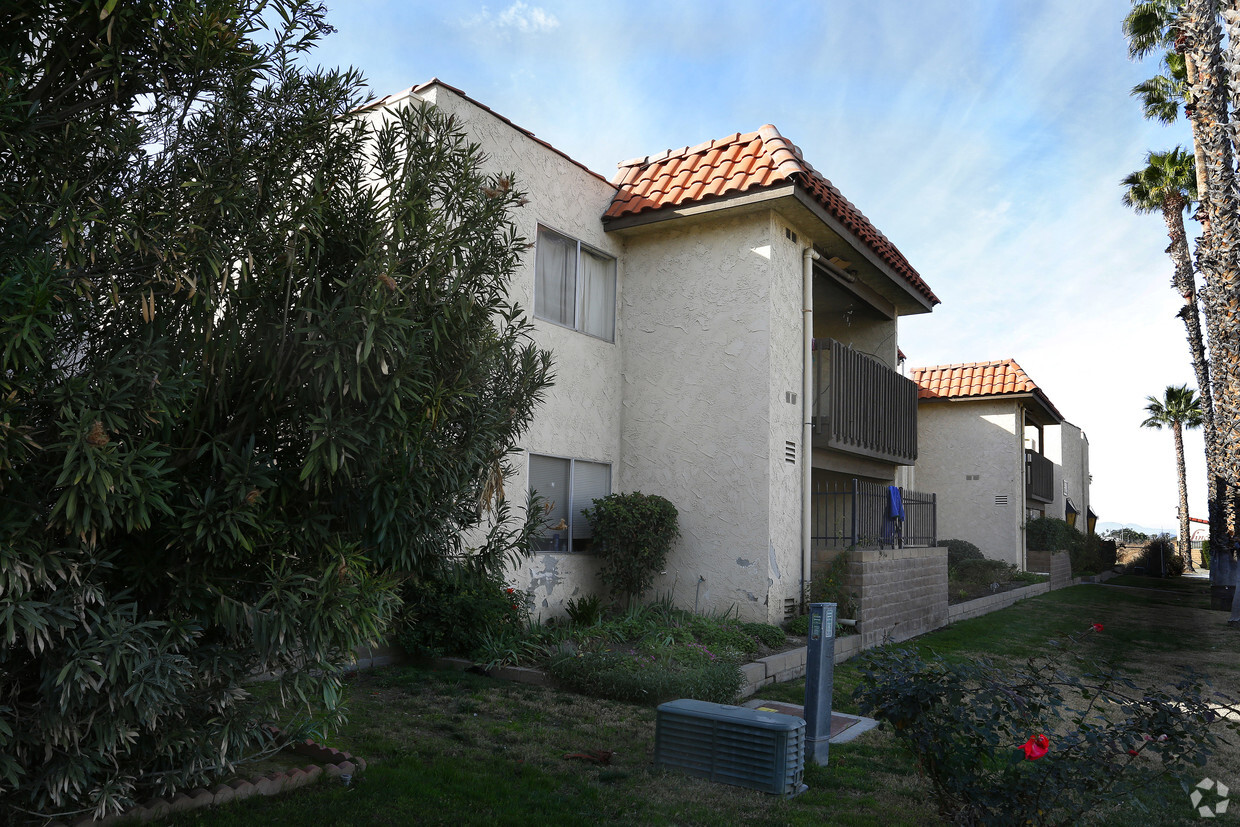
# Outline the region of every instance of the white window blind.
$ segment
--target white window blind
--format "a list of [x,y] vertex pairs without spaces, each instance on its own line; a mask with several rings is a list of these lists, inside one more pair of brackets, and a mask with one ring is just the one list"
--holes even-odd
[[609,341],[614,341],[615,330],[616,268],[615,259],[584,247],[580,242],[544,228],[538,230],[535,269],[535,316]]
[[536,257],[535,316],[570,327],[574,326],[574,313],[576,297],[575,275],[576,263],[576,244],[568,239],[542,229],[538,235]]
[[584,249],[581,256],[582,286],[582,296],[580,312],[581,323],[580,328],[586,333],[610,341],[614,339],[615,312],[615,259],[605,258]]
[[592,538],[592,529],[582,511],[592,507],[594,500],[605,497],[611,493],[610,465],[579,460],[573,462],[573,499],[574,517],[572,525],[572,535],[575,545],[578,540]]

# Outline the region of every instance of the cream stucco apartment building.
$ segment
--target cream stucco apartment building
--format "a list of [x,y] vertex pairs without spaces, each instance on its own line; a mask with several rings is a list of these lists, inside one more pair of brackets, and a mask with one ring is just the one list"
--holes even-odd
[[1083,431],[1065,419],[1049,398],[1012,358],[987,362],[913,368],[909,373],[919,388],[919,455],[915,471],[917,485],[938,494],[938,533],[941,538],[960,538],[976,544],[987,556],[1029,569],[1023,526],[1029,518],[1046,516],[1065,519],[1080,529],[1092,531],[1095,518],[1090,505],[1089,443]]
[[699,610],[736,610],[745,619],[782,620],[809,577],[810,488],[826,480],[858,477],[884,486],[917,457],[916,387],[897,372],[898,320],[903,315],[929,312],[939,300],[902,254],[772,126],[623,162],[614,182],[596,174],[459,90],[434,80],[380,100],[372,110],[427,101],[452,115],[486,154],[489,172],[513,172],[529,201],[515,216],[521,234],[535,243],[512,284],[513,297],[534,316],[536,342],[553,352],[557,380],[522,443],[517,478],[505,481],[509,493],[534,488],[554,503],[539,553],[511,573],[512,583],[531,590],[540,614],[560,614],[567,599],[598,591],[589,527],[579,511],[599,495],[636,490],[666,497],[679,509],[681,539],[653,590]]

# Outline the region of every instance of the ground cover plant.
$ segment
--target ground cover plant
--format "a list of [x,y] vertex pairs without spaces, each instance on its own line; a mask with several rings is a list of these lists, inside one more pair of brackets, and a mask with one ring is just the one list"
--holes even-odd
[[[651,770],[654,712],[651,708],[492,680],[478,675],[400,668],[360,674],[348,686],[350,722],[329,737],[329,743],[368,758],[373,764],[354,788],[325,783],[272,799],[254,800],[177,817],[172,825],[357,824],[437,823],[584,824],[605,821],[651,824],[783,824],[918,825],[943,823],[934,805],[932,788],[889,724],[832,747],[829,767],[807,766],[808,793],[789,801],[676,774]],[[1152,578],[1131,578],[1129,586],[1082,585],[1037,596],[1002,611],[956,624],[909,642],[921,657],[960,663],[987,657],[997,664],[1018,664],[1044,653],[1047,639],[1066,636],[1098,621],[1105,629],[1083,641],[1091,663],[1107,667],[1123,665],[1136,684],[1172,687],[1189,666],[1210,676],[1215,687],[1240,687],[1240,665],[1234,657],[1235,632],[1214,622],[1205,583],[1190,589],[1145,588],[1169,582]],[[1104,805],[1084,815],[1079,823],[1125,827],[1132,824],[1186,825],[1202,823],[1180,781],[1193,786],[1205,775],[1239,788],[1240,746],[1221,743],[1202,768],[1191,767],[1134,794],[1136,800]],[[854,693],[864,678],[860,660],[855,659],[836,666],[833,709],[856,714],[860,711]],[[765,687],[760,697],[802,703],[804,680]],[[564,755],[613,750],[606,765]],[[1157,760],[1145,751],[1137,761]],[[1214,823],[1233,823],[1233,813]],[[1015,750],[1029,736],[1008,744]]]
[[[587,598],[575,602],[568,618],[533,624],[504,624],[476,636],[477,644],[454,653],[470,657],[485,669],[508,664],[544,668],[566,687],[599,697],[650,704],[680,697],[692,697],[719,702],[731,702],[742,684],[740,665],[761,654],[787,647],[787,636],[779,627],[762,623],[744,622],[728,614],[698,614],[673,606],[667,599],[608,611]],[[505,596],[514,608],[524,605],[524,594],[508,589]]]

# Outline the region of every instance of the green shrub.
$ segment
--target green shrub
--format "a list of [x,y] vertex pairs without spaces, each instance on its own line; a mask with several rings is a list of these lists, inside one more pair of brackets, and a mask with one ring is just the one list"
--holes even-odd
[[692,626],[692,637],[699,643],[714,651],[721,652],[733,652],[739,654],[747,654],[755,652],[757,647],[755,638],[743,631],[738,624],[703,623]]
[[480,566],[456,564],[426,577],[409,579],[400,588],[404,605],[395,627],[394,641],[405,651],[414,657],[473,656],[485,642],[493,648],[518,637],[529,617],[529,595],[507,586],[498,574],[485,571]]
[[1047,517],[1040,517],[1028,521],[1025,527],[1027,548],[1031,550],[1069,550],[1083,542],[1083,534],[1062,519]]
[[1015,566],[1001,561],[989,559],[967,559],[960,562],[953,570],[955,575],[954,579],[967,583],[982,585],[994,582],[1004,583],[1010,580],[1016,572]]
[[1087,544],[1091,545],[1098,565],[1097,572],[1112,570],[1117,563],[1117,545],[1115,541],[1110,539],[1104,539],[1095,534],[1087,536]]
[[809,614],[801,614],[787,621],[785,625],[785,629],[788,635],[803,637],[808,636],[809,620]]
[[765,623],[747,622],[740,625],[741,630],[763,644],[771,648],[777,648],[786,644],[786,634],[780,627]]
[[955,568],[962,560],[979,560],[984,559],[984,554],[976,545],[968,541],[959,539],[950,539],[939,542],[939,546],[945,546],[948,550],[948,568]]
[[1146,543],[1139,558],[1132,564],[1144,567],[1145,573],[1151,576],[1180,576],[1184,570],[1184,563],[1176,551],[1175,544],[1171,537],[1165,533],[1155,537]]
[[1081,658],[1075,650],[1081,636],[1074,636],[1065,648],[1051,642],[1049,654],[1031,657],[1023,667],[973,659],[951,664],[938,657],[926,662],[914,649],[883,648],[861,661],[861,681],[854,694],[862,712],[894,727],[895,735],[916,755],[918,768],[927,778],[943,820],[952,824],[1075,824],[1088,812],[1140,790],[1157,790],[1156,778],[1206,760],[1212,739],[1209,690],[1200,676],[1189,675],[1172,690],[1140,689],[1115,671],[1077,676],[1065,667]]
[[569,620],[574,624],[580,626],[593,626],[601,620],[602,614],[602,601],[596,594],[568,600],[565,606]]
[[1201,559],[1201,568],[1206,569],[1210,569],[1210,559],[1209,540],[1203,540],[1200,551]]
[[698,644],[687,644],[658,654],[642,651],[582,651],[562,654],[552,659],[548,669],[556,679],[573,690],[593,696],[653,706],[671,699],[688,698],[719,703],[734,703],[744,679],[736,660],[717,654]]
[[627,494],[614,494],[595,500],[593,506],[582,510],[591,527],[594,539],[593,550],[603,561],[598,575],[614,594],[624,595],[628,603],[649,589],[656,572],[662,569],[672,545],[678,535],[677,510],[669,501],[659,496],[632,492]]
[[841,553],[829,563],[821,573],[812,578],[809,597],[811,603],[837,603],[837,617],[848,618],[855,618],[857,609],[855,596],[849,587],[848,568],[850,561],[850,554],[846,551]]

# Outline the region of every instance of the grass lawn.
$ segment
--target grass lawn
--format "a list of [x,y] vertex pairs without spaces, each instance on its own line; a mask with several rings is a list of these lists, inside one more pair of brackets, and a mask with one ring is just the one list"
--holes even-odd
[[[831,749],[830,767],[806,766],[807,793],[789,800],[652,769],[654,709],[496,681],[477,675],[397,667],[360,674],[349,687],[350,724],[325,742],[365,757],[372,765],[352,788],[326,782],[274,798],[257,799],[182,815],[165,823],[176,825],[310,824],[314,825],[489,824],[780,824],[903,825],[939,823],[927,788],[891,731],[879,728]],[[1208,611],[1208,585],[1146,578],[1126,578],[1127,588],[1085,585],[1053,592],[919,638],[910,645],[951,658],[991,657],[1021,659],[1039,650],[1046,640],[1102,622],[1107,631],[1087,637],[1084,653],[1097,663],[1123,663],[1139,684],[1171,683],[1186,665],[1210,674],[1216,687],[1234,692],[1240,685],[1240,633],[1225,626],[1225,613]],[[1176,781],[1147,793],[1144,812],[1135,805],[1099,812],[1098,824],[1193,824],[1199,820]],[[1240,792],[1240,746],[1222,744],[1206,768],[1187,767],[1183,778],[1191,785],[1207,774]],[[836,668],[834,703],[839,711],[856,711],[849,695],[858,681],[856,665],[845,663]],[[765,688],[761,697],[801,702],[803,681]],[[614,750],[610,766],[598,766],[562,756],[588,750]],[[1214,824],[1240,823],[1230,812]],[[1157,805],[1156,792],[1165,793],[1170,804]]]

